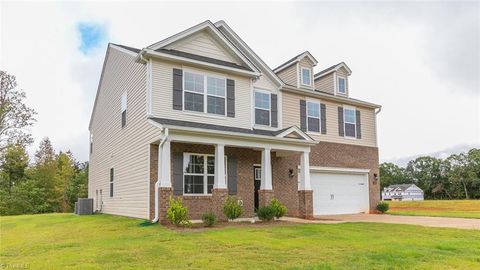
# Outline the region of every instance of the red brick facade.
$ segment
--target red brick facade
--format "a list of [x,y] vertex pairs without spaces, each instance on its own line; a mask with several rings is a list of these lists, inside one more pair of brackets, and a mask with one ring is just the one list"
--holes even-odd
[[[259,206],[270,203],[271,199],[276,198],[288,208],[287,215],[308,218],[313,218],[313,196],[311,191],[298,191],[298,166],[300,162],[300,154],[294,154],[284,157],[279,157],[272,152],[272,181],[273,191],[259,191]],[[379,199],[379,183],[375,180],[374,175],[379,173],[378,156],[378,148],[323,142],[311,148],[310,159],[310,166],[316,166],[350,168],[369,169],[370,195],[370,209],[374,209]],[[252,217],[254,213],[254,187],[253,170],[254,164],[261,164],[261,152],[245,148],[225,147],[225,154],[229,157],[235,157],[237,161],[237,198],[243,201],[243,217]],[[182,196],[184,204],[187,208],[191,219],[200,219],[203,213],[213,212],[222,220],[226,219],[222,213],[223,203],[228,190],[215,190],[212,195],[194,196]],[[178,143],[172,142],[171,147],[172,154],[182,152],[205,154],[214,154],[214,146],[193,144]],[[154,185],[157,175],[157,161],[158,145],[151,145],[150,196],[150,216],[153,220],[154,206]],[[170,193],[164,191],[160,199],[160,205],[166,206],[164,199],[168,201],[168,197],[163,197]],[[162,211],[160,219],[164,218],[165,210],[161,207]],[[172,172],[175,170],[172,164]]]

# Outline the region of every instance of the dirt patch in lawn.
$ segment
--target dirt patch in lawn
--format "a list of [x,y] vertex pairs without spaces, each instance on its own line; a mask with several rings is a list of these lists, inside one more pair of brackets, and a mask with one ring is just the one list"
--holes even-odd
[[258,228],[276,226],[287,226],[298,225],[298,223],[288,221],[278,220],[277,221],[265,222],[261,221],[257,221],[253,223],[247,221],[237,222],[219,222],[213,226],[207,227],[202,223],[195,223],[190,227],[178,227],[171,224],[163,225],[165,227],[174,231],[179,232],[200,232],[212,230],[222,229],[231,227],[232,228]]

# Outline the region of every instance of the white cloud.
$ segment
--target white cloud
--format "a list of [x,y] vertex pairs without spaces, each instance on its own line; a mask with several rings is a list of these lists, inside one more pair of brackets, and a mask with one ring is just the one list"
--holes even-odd
[[28,101],[39,113],[38,122],[32,130],[37,144],[43,136],[49,136],[57,149],[71,149],[80,160],[88,159],[88,124],[105,51],[106,44],[89,56],[78,51],[79,39],[75,25],[80,22],[92,22],[106,26],[111,42],[142,48],[207,19],[214,21],[224,19],[272,68],[304,50],[308,50],[320,61],[316,71],[344,60],[353,70],[350,82],[352,97],[363,99],[384,105],[378,119],[379,144],[382,160],[422,153],[428,153],[461,144],[479,143],[479,57],[480,51],[478,43],[479,21],[478,3],[391,3],[318,3],[262,2],[253,4],[243,3],[199,3],[119,2],[114,4],[105,2],[27,3],[2,2],[0,67],[17,76],[20,86],[27,91]]

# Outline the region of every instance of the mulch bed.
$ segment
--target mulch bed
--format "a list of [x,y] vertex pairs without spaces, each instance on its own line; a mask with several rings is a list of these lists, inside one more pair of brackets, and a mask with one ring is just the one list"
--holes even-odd
[[277,226],[294,225],[298,225],[298,223],[279,220],[269,222],[257,221],[253,223],[248,221],[236,222],[217,222],[214,226],[210,227],[206,227],[203,223],[195,223],[190,227],[178,227],[171,224],[163,225],[165,227],[174,231],[181,232],[201,232],[205,231],[221,229],[231,227],[240,228],[238,227],[249,228],[257,228]]

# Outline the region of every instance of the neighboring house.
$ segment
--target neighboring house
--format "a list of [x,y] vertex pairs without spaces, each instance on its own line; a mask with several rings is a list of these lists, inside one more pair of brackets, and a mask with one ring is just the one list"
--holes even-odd
[[288,207],[288,215],[311,218],[315,215],[367,212],[374,209],[380,197],[378,152],[376,134],[376,115],[380,109],[380,105],[350,98],[351,88],[348,80],[352,70],[343,62],[319,72],[313,72],[318,61],[308,52],[302,53],[273,70],[223,21],[215,22],[206,21],[142,49],[113,44],[108,46],[89,127],[90,137],[89,197],[95,198],[95,208],[105,213],[164,221],[170,196],[182,197],[192,219],[199,219],[204,212],[215,212],[221,219],[223,201],[227,195],[233,195],[243,202],[243,217],[253,217],[258,206],[267,205],[274,196]]
[[405,201],[411,201],[424,200],[424,191],[414,184],[401,184],[399,185],[392,185],[385,187],[382,193],[382,200]]

